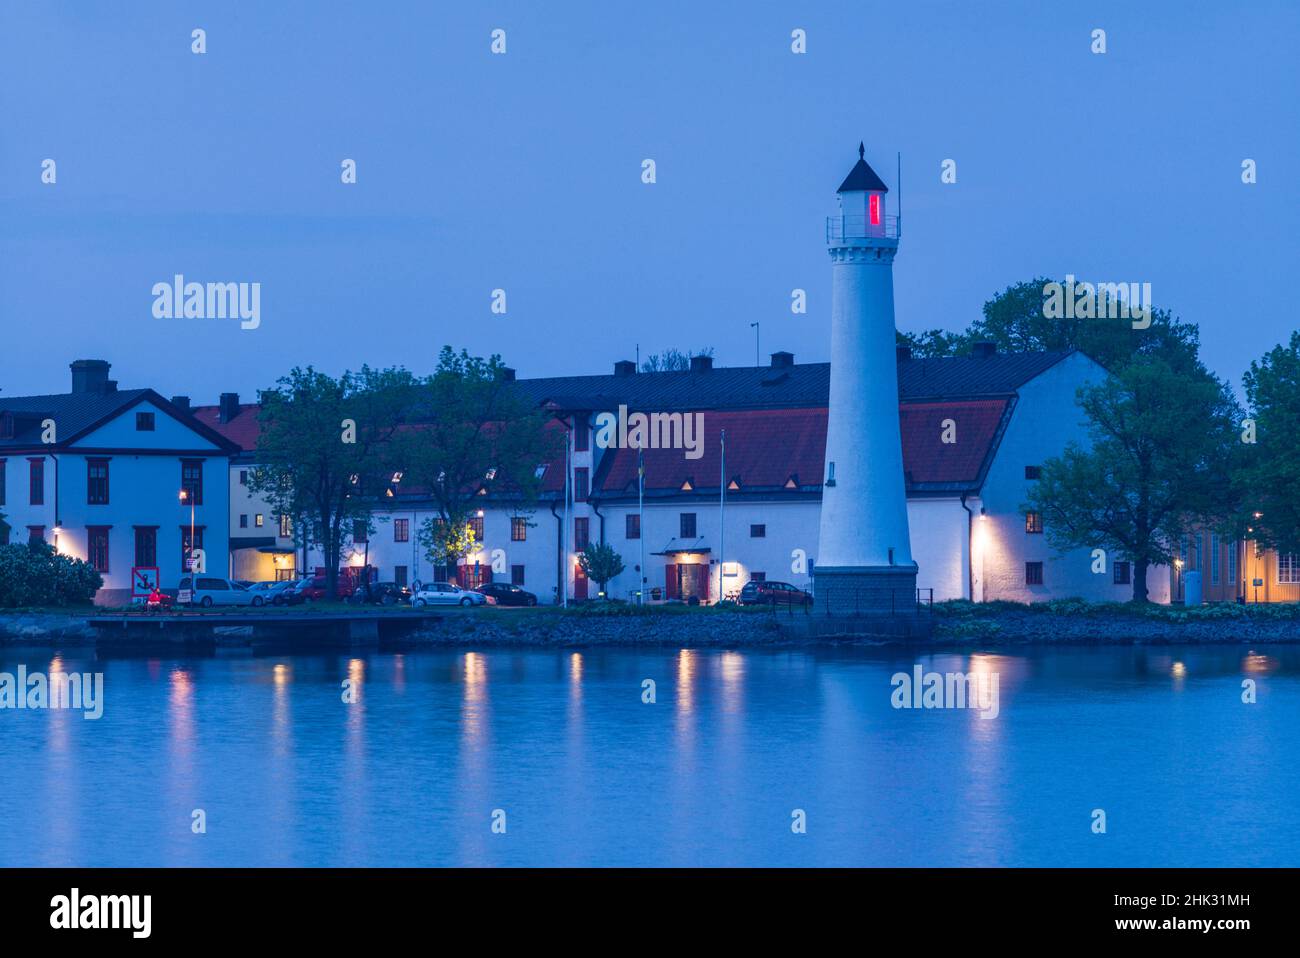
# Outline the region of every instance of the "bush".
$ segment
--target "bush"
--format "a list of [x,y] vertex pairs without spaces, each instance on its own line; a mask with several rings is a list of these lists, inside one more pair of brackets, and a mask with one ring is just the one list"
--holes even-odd
[[56,553],[48,543],[35,542],[30,544],[13,544],[0,546],[0,607],[9,608],[37,606],[65,606],[89,604],[102,584],[102,577],[86,562]]

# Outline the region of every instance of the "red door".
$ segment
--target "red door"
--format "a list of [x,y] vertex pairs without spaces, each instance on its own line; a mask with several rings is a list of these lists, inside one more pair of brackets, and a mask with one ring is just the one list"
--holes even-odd
[[575,566],[574,594],[574,598],[578,600],[584,600],[588,598],[588,579],[580,566]]
[[669,599],[679,598],[678,577],[678,566],[674,563],[667,563],[665,567],[665,597]]

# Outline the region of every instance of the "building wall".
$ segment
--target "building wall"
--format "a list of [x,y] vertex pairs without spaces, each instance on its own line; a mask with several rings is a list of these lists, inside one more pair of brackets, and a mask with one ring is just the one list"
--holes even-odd
[[[175,587],[181,575],[182,528],[190,525],[190,509],[179,502],[182,458],[202,458],[204,502],[195,508],[195,524],[203,527],[208,569],[220,574],[227,568],[228,536],[227,455],[150,404],[140,403],[71,447],[90,449],[93,453],[63,452],[44,454],[44,505],[30,506],[28,455],[8,456],[4,512],[12,528],[11,541],[26,541],[28,526],[45,526],[45,538],[62,553],[83,560],[88,558],[88,526],[108,526],[109,564],[97,602],[107,604],[128,601],[131,571],[135,561],[135,526],[156,526],[157,560],[163,587]],[[87,503],[87,459],[109,459],[109,503],[92,505]],[[135,412],[155,411],[155,431],[136,432]],[[193,450],[197,455],[175,455],[177,449]]]
[[[1050,545],[1046,533],[1028,533],[1023,508],[1033,481],[1025,478],[1025,466],[1038,466],[1046,459],[1060,454],[1068,442],[1089,443],[1085,416],[1076,401],[1076,390],[1085,383],[1098,381],[1106,375],[1099,365],[1082,355],[1075,353],[1023,386],[981,494],[987,518],[978,521],[976,537],[981,584],[975,599],[1030,602],[1065,597],[1079,597],[1093,601],[1124,601],[1132,598],[1132,586],[1114,583],[1113,559],[1107,557],[1103,573],[1093,572],[1094,560],[1091,549],[1075,549],[1059,555]],[[1168,568],[1155,566],[1148,571],[1148,595],[1153,602],[1169,602]],[[1026,581],[1026,563],[1043,563],[1043,585],[1029,585]]]
[[[280,517],[262,496],[253,494],[248,488],[247,477],[256,466],[246,461],[232,461],[228,473],[229,501],[229,534],[231,542],[230,563],[230,577],[238,580],[253,581],[273,581],[280,577],[293,576],[297,565],[294,536],[280,536]],[[274,549],[285,550],[276,554],[260,551],[261,547],[241,547],[239,540],[245,538],[263,538],[274,537]],[[258,527],[255,520],[258,515],[263,516],[263,525]],[[247,527],[240,526],[241,516],[247,516]]]

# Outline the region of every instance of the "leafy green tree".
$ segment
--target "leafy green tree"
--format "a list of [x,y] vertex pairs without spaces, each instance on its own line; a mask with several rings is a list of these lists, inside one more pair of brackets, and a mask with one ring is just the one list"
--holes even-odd
[[65,606],[89,604],[103,584],[101,575],[87,562],[58,553],[45,541],[0,546],[0,607]]
[[675,348],[670,348],[661,353],[648,355],[642,362],[641,367],[642,372],[655,372],[684,371],[689,370],[691,356],[713,357],[714,353],[713,347],[706,347],[693,353],[684,353]]
[[1240,443],[1241,465],[1237,473],[1238,487],[1251,528],[1249,534],[1259,544],[1286,552],[1300,552],[1300,500],[1294,493],[1300,482],[1300,332],[1293,332],[1288,344],[1276,346],[1258,361],[1253,361],[1242,381],[1254,424],[1253,438],[1244,428],[1245,437],[1256,441]]
[[309,542],[323,551],[328,595],[334,596],[344,538],[352,536],[355,522],[369,523],[374,502],[389,486],[400,466],[395,435],[419,408],[421,397],[417,379],[400,367],[378,370],[366,366],[335,379],[309,367],[293,369],[272,388],[261,392],[260,432],[257,448],[258,467],[250,472],[249,490],[267,499],[275,513],[302,517]]
[[578,557],[579,566],[587,577],[597,583],[601,594],[605,594],[607,582],[618,576],[625,568],[624,563],[619,553],[606,543],[590,544]]
[[1059,550],[1104,548],[1111,559],[1133,562],[1133,601],[1148,602],[1148,570],[1151,565],[1171,562],[1177,540],[1204,522],[1225,519],[1234,512],[1230,475],[1239,411],[1228,388],[1208,373],[1185,374],[1161,358],[1126,364],[1102,383],[1080,389],[1079,403],[1089,419],[1090,448],[1071,442],[1061,456],[1047,460],[1024,508],[1041,514],[1047,539]]
[[541,468],[562,449],[563,430],[547,428],[550,414],[527,400],[508,380],[500,356],[485,359],[443,347],[435,373],[420,382],[423,409],[418,425],[402,430],[395,440],[405,482],[411,481],[429,492],[437,515],[425,523],[420,536],[432,563],[453,565],[480,546],[470,523],[485,496],[510,503],[519,513],[527,513],[540,494],[544,478]]
[[[1050,317],[1044,308],[1050,279],[1042,277],[1009,286],[984,304],[982,314],[962,334],[933,329],[918,334],[898,333],[898,345],[910,346],[917,358],[968,355],[973,342],[986,341],[994,343],[1000,352],[1062,351],[1078,348],[1112,372],[1130,362],[1149,357],[1159,358],[1177,370],[1192,374],[1198,367],[1199,334],[1195,325],[1181,322],[1167,310],[1152,308],[1148,327],[1135,329],[1133,318]],[[1098,312],[1109,311],[1110,294],[1105,290],[1098,290]]]

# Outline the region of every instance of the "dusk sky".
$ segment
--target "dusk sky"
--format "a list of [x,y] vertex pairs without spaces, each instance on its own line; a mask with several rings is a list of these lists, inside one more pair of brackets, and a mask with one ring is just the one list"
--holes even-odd
[[[1205,362],[1236,384],[1249,363],[1296,328],[1292,280],[1300,247],[1297,3],[851,3],[795,12],[787,3],[482,3],[468,9],[428,3],[3,3],[0,25],[0,386],[7,395],[66,391],[73,358],[106,358],[123,387],[147,386],[211,403],[222,390],[252,396],[296,363],[338,372],[367,363],[431,371],[442,344],[501,355],[522,377],[609,372],[617,359],[711,345],[721,366],[754,363],[753,321],[761,322],[762,354],[788,348],[800,362],[829,359],[830,272],[823,227],[861,140],[896,205],[895,151],[903,152],[903,238],[895,270],[898,327],[964,329],[994,292],[1037,275],[1151,284],[1155,302],[1200,325]],[[151,287],[180,273],[193,282],[260,282],[261,327],[243,331],[236,320],[154,319]],[[791,289],[808,290],[808,315],[790,313]],[[490,312],[492,289],[506,289],[507,315]],[[1257,161],[1258,184],[1242,185],[1241,161]],[[940,163],[956,160],[958,183],[940,184]],[[490,53],[492,29],[506,30],[507,54]],[[807,30],[807,54],[791,53],[792,29]],[[343,159],[357,161],[357,184],[339,182]],[[193,28],[207,30],[207,53],[191,53]],[[1106,30],[1107,53],[1090,52],[1092,29]],[[41,183],[41,162],[57,161],[57,183]],[[641,183],[644,158],[656,160],[657,183]]]

